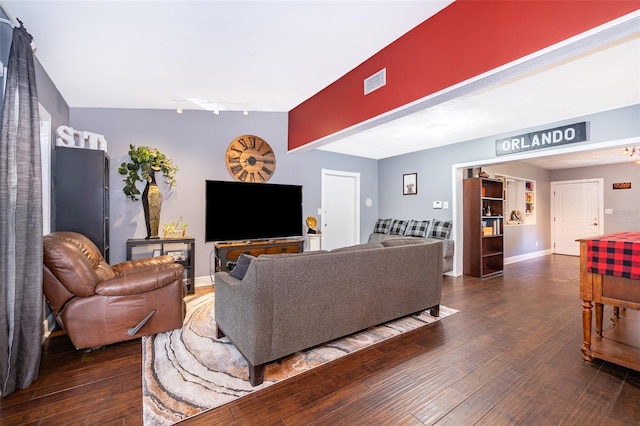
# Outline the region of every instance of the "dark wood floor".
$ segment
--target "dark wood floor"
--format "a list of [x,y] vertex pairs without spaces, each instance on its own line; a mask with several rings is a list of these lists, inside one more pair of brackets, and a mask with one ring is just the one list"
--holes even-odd
[[[581,360],[581,311],[578,286],[578,258],[553,255],[506,266],[504,276],[483,280],[467,277],[444,277],[443,303],[462,312],[434,324],[341,359],[184,422],[189,425],[302,424],[504,425],[509,424],[534,425],[640,425],[640,373],[605,362],[585,363]],[[141,370],[141,346],[139,341],[124,343],[89,353],[74,350],[64,334],[58,333],[45,342],[40,377],[29,389],[18,391],[1,401],[0,424],[137,425],[142,423]]]

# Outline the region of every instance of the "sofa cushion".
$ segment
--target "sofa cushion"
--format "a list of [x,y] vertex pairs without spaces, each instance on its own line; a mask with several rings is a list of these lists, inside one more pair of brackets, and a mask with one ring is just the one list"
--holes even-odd
[[229,275],[237,279],[242,280],[244,277],[253,258],[253,256],[249,255],[243,253],[238,257],[236,265],[229,273]]
[[390,247],[406,245],[415,244],[424,244],[426,240],[417,238],[406,237],[402,238],[384,240],[381,244],[385,247]]
[[266,254],[262,254],[257,257],[264,258],[274,258],[295,257],[310,256],[324,253],[328,253],[328,250],[311,250],[313,251],[308,251],[292,253],[286,253]]
[[366,250],[382,248],[384,247],[383,244],[377,243],[363,243],[365,244],[361,244],[350,246],[337,248],[330,251],[331,253],[342,252],[357,251],[362,250]]
[[389,233],[390,228],[391,226],[392,218],[387,218],[389,219],[378,219],[374,228],[374,233],[386,234]]
[[422,221],[410,220],[409,224],[405,233],[406,236],[419,237],[426,238],[429,225],[429,220]]
[[432,223],[432,227],[430,229],[428,238],[434,238],[449,239],[450,237],[452,226],[452,221],[443,221],[434,219]]
[[394,219],[389,230],[389,233],[393,235],[404,235],[406,229],[409,222],[408,220],[400,220]]

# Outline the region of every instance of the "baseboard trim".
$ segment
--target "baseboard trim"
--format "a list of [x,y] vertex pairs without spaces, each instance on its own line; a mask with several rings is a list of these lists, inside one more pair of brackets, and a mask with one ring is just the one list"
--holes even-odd
[[549,255],[553,253],[551,249],[539,251],[516,256],[509,257],[504,259],[504,263],[505,265],[519,262]]
[[199,277],[195,277],[195,287],[202,287],[209,286],[213,285],[213,277],[211,276],[203,276]]

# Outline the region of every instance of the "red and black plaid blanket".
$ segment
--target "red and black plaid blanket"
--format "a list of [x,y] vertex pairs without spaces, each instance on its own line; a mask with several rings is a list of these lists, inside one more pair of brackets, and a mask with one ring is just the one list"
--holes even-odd
[[588,254],[587,263],[588,271],[604,275],[610,275],[638,280],[640,279],[640,232],[636,231],[632,232],[620,232],[594,238],[587,241]]

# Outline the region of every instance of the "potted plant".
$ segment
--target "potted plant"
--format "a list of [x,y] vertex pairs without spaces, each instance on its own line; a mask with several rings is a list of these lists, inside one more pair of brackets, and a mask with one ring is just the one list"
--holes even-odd
[[186,237],[186,231],[189,225],[182,221],[182,216],[177,220],[179,221],[172,222],[163,226],[164,235],[163,235],[165,239],[169,238]]
[[125,175],[123,191],[125,195],[133,201],[139,200],[141,193],[137,187],[137,182],[145,182],[146,184],[141,196],[147,230],[147,238],[159,238],[158,233],[162,195],[155,181],[155,173],[160,171],[171,189],[176,183],[175,175],[178,169],[168,157],[158,149],[145,146],[136,146],[131,144],[128,154],[130,158],[128,162],[123,162],[117,170],[121,175]]
[[166,179],[166,183],[172,188],[176,183],[175,174],[178,170],[171,160],[157,148],[151,148],[147,146],[136,146],[131,144],[128,153],[130,160],[121,164],[118,171],[122,175],[126,175],[125,182],[123,189],[124,194],[133,201],[139,200],[138,196],[141,194],[136,185],[138,181],[149,183],[155,178],[155,172],[160,171]]

